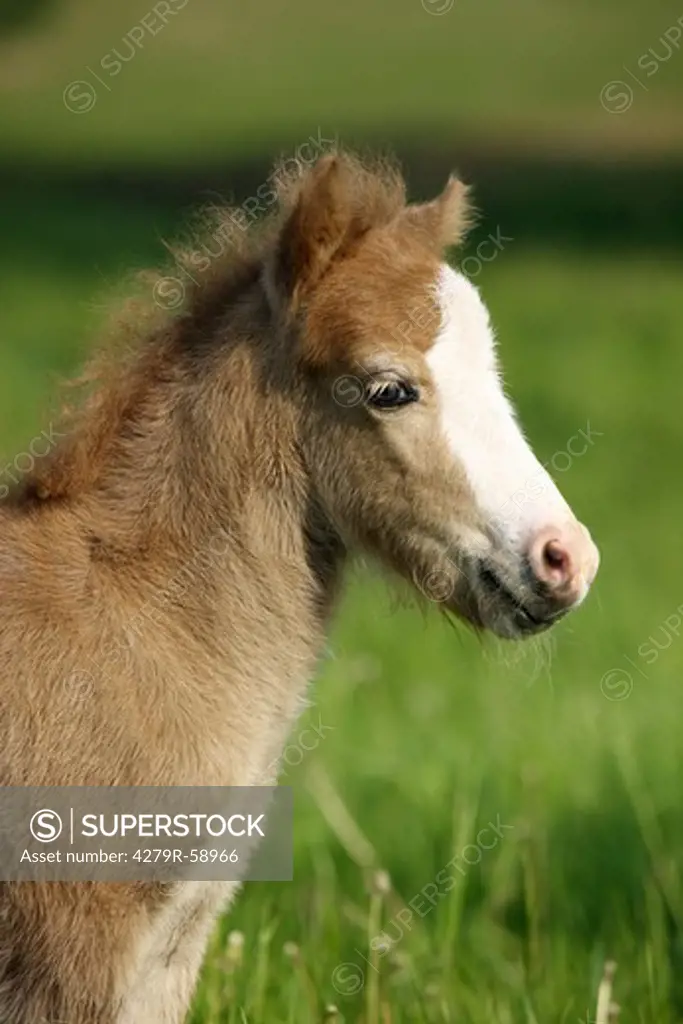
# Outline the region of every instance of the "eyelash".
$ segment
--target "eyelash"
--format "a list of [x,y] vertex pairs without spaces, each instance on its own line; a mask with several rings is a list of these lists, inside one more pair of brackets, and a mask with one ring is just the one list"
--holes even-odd
[[389,410],[399,408],[417,401],[419,397],[419,392],[415,387],[403,381],[394,380],[378,384],[372,384],[367,393],[366,400],[369,405],[381,410]]

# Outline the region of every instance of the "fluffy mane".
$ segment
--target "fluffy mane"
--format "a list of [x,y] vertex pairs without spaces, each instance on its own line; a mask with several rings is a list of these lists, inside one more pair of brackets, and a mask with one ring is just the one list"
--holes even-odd
[[[66,384],[70,400],[60,415],[59,431],[66,436],[12,490],[4,502],[23,505],[62,499],[85,488],[97,476],[98,467],[118,437],[133,436],[142,411],[152,403],[156,385],[191,378],[205,359],[229,338],[232,319],[244,296],[260,284],[287,222],[308,189],[320,164],[289,159],[279,162],[268,179],[268,191],[260,187],[257,194],[264,195],[262,212],[245,214],[246,203],[239,207],[211,203],[197,213],[182,245],[166,245],[174,262],[160,270],[139,272],[129,297],[110,313],[106,328],[80,376]],[[389,223],[405,206],[405,184],[397,167],[387,160],[367,160],[343,151],[321,158],[340,162],[342,198],[349,217],[367,229]]]

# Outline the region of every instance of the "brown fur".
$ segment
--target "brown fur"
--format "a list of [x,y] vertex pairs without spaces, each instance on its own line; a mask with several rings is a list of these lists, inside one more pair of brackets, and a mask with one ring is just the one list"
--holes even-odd
[[[279,754],[301,706],[322,645],[347,551],[360,544],[410,578],[429,570],[437,550],[422,535],[438,536],[440,521],[459,507],[464,522],[476,514],[465,483],[454,469],[439,433],[432,388],[422,356],[440,326],[430,295],[442,246],[459,238],[466,218],[462,189],[452,184],[438,203],[406,208],[402,181],[394,170],[370,168],[347,156],[332,154],[297,179],[282,181],[280,214],[243,237],[234,229],[229,253],[208,267],[180,315],[165,319],[134,304],[120,330],[120,349],[109,348],[86,374],[87,399],[68,421],[68,435],[0,507],[0,654],[4,668],[0,706],[0,784],[246,785],[274,781],[264,774]],[[142,885],[4,885],[0,887],[0,1023],[9,1024],[67,1021],[72,1024],[178,1024],[186,1013],[207,937],[231,887],[187,885],[163,891]],[[347,409],[332,400],[334,383],[342,373],[365,380],[379,357],[398,359],[424,387],[424,409],[402,434],[400,413],[389,424],[360,404]],[[415,308],[420,312],[408,336],[394,331]]]

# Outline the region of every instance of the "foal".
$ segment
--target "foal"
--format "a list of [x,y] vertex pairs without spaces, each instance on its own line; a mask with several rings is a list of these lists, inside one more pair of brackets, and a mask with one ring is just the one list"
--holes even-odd
[[[0,507],[0,651],[4,668],[0,704],[0,785],[250,785],[267,783],[313,676],[349,552],[365,550],[468,622],[505,637],[523,637],[545,629],[584,598],[598,566],[597,550],[528,447],[516,423],[498,378],[490,320],[473,284],[443,262],[443,248],[460,240],[467,223],[466,189],[454,179],[431,204],[407,205],[399,175],[340,154],[323,156],[312,169],[281,185],[280,212],[209,268],[179,314],[146,327],[138,344],[93,373],[94,385],[65,438]],[[235,885],[185,882],[165,889],[145,885],[29,884],[0,886],[0,1023],[177,1024],[184,1019],[214,920],[232,896]]]

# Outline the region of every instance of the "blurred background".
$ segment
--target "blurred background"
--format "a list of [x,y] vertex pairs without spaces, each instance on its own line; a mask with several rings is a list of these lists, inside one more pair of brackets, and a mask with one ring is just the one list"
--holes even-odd
[[412,1021],[487,1024],[607,1024],[596,997],[606,962],[617,961],[612,990],[624,1021],[672,1024],[683,1020],[683,723],[681,389],[683,370],[683,8],[662,0],[517,0],[369,0],[227,3],[216,0],[0,0],[0,276],[0,477],[20,473],[27,441],[48,426],[46,401],[57,379],[78,369],[112,292],[135,269],[167,261],[163,240],[185,235],[192,211],[220,195],[241,202],[266,181],[275,157],[333,141],[397,154],[415,199],[429,196],[454,168],[473,185],[481,219],[464,252],[453,255],[482,290],[497,327],[508,382],[530,439],[602,549],[602,570],[588,603],[543,642],[519,647],[478,640],[397,599],[368,571],[354,576],[311,699],[313,706],[286,749],[282,782],[295,786],[296,877],[291,885],[252,885],[217,932],[193,1012],[193,1024],[338,1021],[384,1024]]

